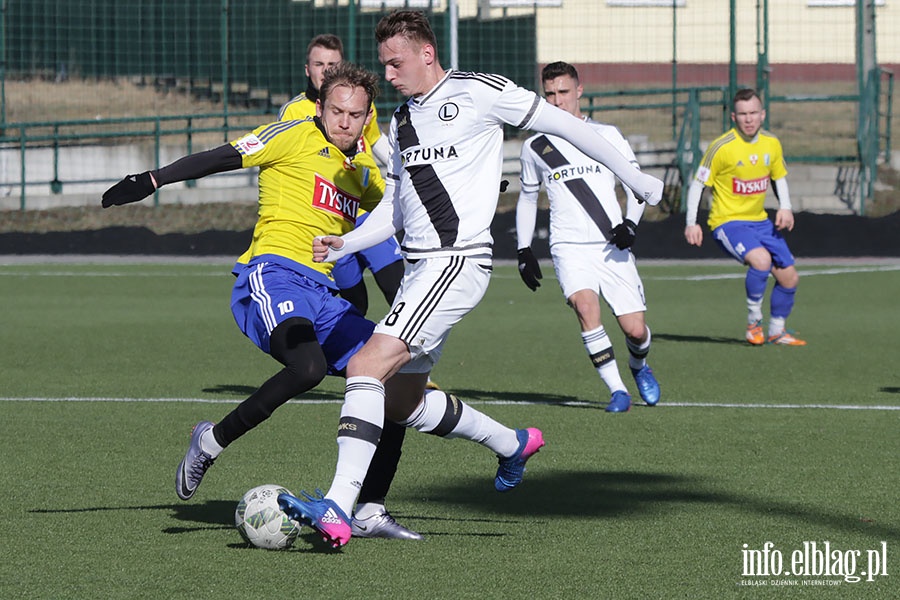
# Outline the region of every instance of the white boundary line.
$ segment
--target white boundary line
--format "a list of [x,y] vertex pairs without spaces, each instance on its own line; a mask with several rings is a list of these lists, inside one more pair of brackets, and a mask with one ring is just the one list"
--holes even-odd
[[[661,407],[690,408],[727,408],[750,409],[821,409],[844,410],[900,411],[900,405],[796,404],[734,403],[670,402],[664,402],[657,406]],[[59,398],[37,397],[0,397],[0,402],[99,402],[122,403],[187,403],[210,404],[238,404],[242,400],[209,399],[199,398],[126,398],[104,397],[69,397]],[[600,406],[595,402],[574,401],[554,403],[537,401],[469,400],[466,402],[475,405],[532,405],[585,406]],[[341,404],[343,400],[331,399],[290,400],[288,404],[310,405]]]
[[[887,272],[900,270],[900,264],[896,265],[872,266],[844,267],[839,267],[817,270],[797,269],[801,276],[806,277],[824,275],[834,275],[879,272]],[[698,281],[732,279],[741,279],[745,278],[746,274],[743,270],[741,272],[721,274],[676,276],[648,276],[642,277],[642,279],[658,281]]]

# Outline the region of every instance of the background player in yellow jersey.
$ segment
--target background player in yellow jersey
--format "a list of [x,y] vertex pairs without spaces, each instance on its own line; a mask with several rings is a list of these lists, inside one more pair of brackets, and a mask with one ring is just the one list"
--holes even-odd
[[[315,118],[270,123],[215,149],[187,156],[161,169],[130,175],[103,193],[102,206],[107,207],[142,200],[162,185],[240,168],[259,167],[259,215],[250,248],[234,267],[236,278],[231,300],[232,313],[242,332],[285,367],[216,424],[202,420],[193,430],[189,447],[176,473],[176,493],[186,501],[194,495],[206,472],[223,449],[266,419],[286,401],[315,387],[327,374],[342,375],[350,356],[369,338],[374,326],[346,301],[334,295],[336,287],[330,276],[330,266],[312,261],[312,241],[315,236],[353,230],[358,210],[374,208],[384,193],[384,182],[372,157],[356,148],[377,90],[377,76],[346,62],[327,70],[320,89]],[[381,512],[365,522],[356,536],[420,539],[420,535],[398,525],[382,506]],[[400,439],[380,445],[377,454],[387,453],[377,485],[386,493],[399,461]]]
[[[333,34],[320,34],[311,39],[307,47],[305,70],[308,80],[307,89],[290,100],[281,107],[278,114],[278,120],[295,120],[315,116],[315,105],[324,76],[325,70],[336,65],[344,60],[342,39]],[[377,121],[377,112],[373,102],[372,107],[372,118],[364,127],[362,136],[365,144],[363,150],[372,154],[383,164],[387,164],[389,153],[389,146],[387,140],[381,134]]]
[[[734,127],[711,143],[705,154],[688,193],[685,238],[690,245],[701,246],[703,232],[696,220],[704,185],[712,188],[712,200],[708,223],[714,239],[723,251],[748,267],[745,282],[748,312],[746,339],[751,345],[774,344],[801,346],[807,343],[785,330],[785,321],[792,311],[799,278],[794,259],[780,231],[793,229],[794,223],[786,177],[787,171],[780,142],[774,135],[762,129],[765,114],[759,94],[754,89],[740,89],[732,101]],[[762,305],[770,271],[776,282],[771,294],[768,336],[764,335],[762,327]],[[771,180],[774,184],[779,207],[773,224],[764,210],[764,201]]]

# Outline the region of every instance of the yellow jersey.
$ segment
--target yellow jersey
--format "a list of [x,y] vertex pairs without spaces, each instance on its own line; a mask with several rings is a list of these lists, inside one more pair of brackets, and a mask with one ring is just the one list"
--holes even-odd
[[385,184],[371,154],[361,153],[349,157],[327,140],[313,119],[272,122],[229,143],[241,154],[243,168],[259,166],[259,211],[250,248],[238,259],[238,263],[246,264],[255,257],[267,254],[276,255],[297,263],[317,279],[333,286],[331,275],[332,263],[317,263],[312,261],[312,242],[314,237],[324,235],[342,235],[354,229],[360,209],[371,211],[380,200],[384,192]]
[[[296,96],[281,107],[278,114],[278,120],[299,120],[316,117],[316,105],[315,101],[308,98],[305,92]],[[377,111],[373,102],[371,106],[372,115],[371,119],[364,129],[362,137],[365,146],[359,149],[371,154],[371,149],[373,146],[382,135],[377,122]]]
[[712,200],[708,222],[711,230],[727,222],[739,220],[748,221],[761,221],[767,219],[763,204],[771,181],[780,179],[788,175],[781,144],[778,139],[768,131],[760,130],[754,141],[745,141],[736,129],[732,128],[712,142],[705,153],[695,179],[712,189]]

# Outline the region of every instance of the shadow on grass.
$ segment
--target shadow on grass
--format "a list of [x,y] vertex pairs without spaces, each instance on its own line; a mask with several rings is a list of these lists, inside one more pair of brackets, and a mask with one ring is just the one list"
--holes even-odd
[[[827,530],[868,534],[885,540],[900,541],[900,528],[852,515],[826,511],[782,500],[711,490],[701,479],[662,473],[583,471],[559,471],[529,474],[521,488],[504,494],[495,493],[483,478],[459,478],[427,489],[429,506],[447,505],[446,516],[439,517],[415,514],[415,509],[392,513],[399,521],[409,520],[416,529],[427,536],[499,537],[511,534],[520,523],[539,521],[548,523],[557,518],[625,519],[654,514],[676,514],[681,506],[708,506],[715,511],[730,510],[738,514],[763,517],[782,517]],[[164,534],[177,535],[200,531],[233,529],[235,502],[228,500],[208,500],[203,502],[150,505],[39,509],[28,511],[37,514],[76,514],[110,511],[168,511],[177,524],[161,529]],[[318,535],[305,528],[300,538],[310,543],[295,546],[291,552],[331,553],[336,551],[323,543]],[[247,544],[235,541],[228,548],[245,549]],[[412,507],[421,495],[416,493],[416,498],[402,498]],[[473,512],[490,513],[490,516],[473,516]]]
[[[469,389],[448,389],[444,391],[454,394],[464,401],[479,400],[506,401],[512,403],[571,404],[581,405],[586,402],[582,399],[572,395],[524,393],[520,392],[492,391]],[[203,388],[202,392],[234,396],[248,396],[258,389],[248,386],[229,384],[223,384],[212,387]],[[295,400],[343,401],[343,393],[339,392],[311,390],[296,397]],[[605,404],[594,403],[602,408]]]
[[653,331],[653,341],[668,341],[677,342],[700,343],[708,343],[749,346],[743,339],[736,337],[722,337],[714,336],[688,335],[660,333]]
[[229,529],[233,527],[236,502],[223,500],[213,500],[197,503],[187,503],[132,506],[105,506],[78,508],[36,509],[28,512],[39,514],[71,514],[113,511],[158,510],[170,511],[174,519],[199,525],[165,528],[162,532],[175,534],[203,530]]
[[[225,396],[232,396],[236,398],[244,398],[248,397],[258,389],[258,386],[254,386],[235,384],[220,384],[212,387],[201,388],[204,393],[217,394]],[[327,391],[320,391],[314,389],[297,396],[296,399],[303,400],[343,400],[343,393]]]
[[[599,471],[559,471],[547,473],[530,473],[520,489],[500,494],[487,489],[483,479],[451,481],[429,490],[429,502],[471,507],[476,510],[497,514],[501,519],[483,519],[487,523],[496,525],[495,530],[507,531],[503,523],[516,523],[515,519],[534,521],[576,517],[620,519],[660,513],[677,513],[680,506],[700,505],[716,510],[727,509],[745,515],[788,518],[820,528],[874,535],[882,539],[900,540],[900,528],[876,522],[853,515],[830,512],[782,500],[711,490],[701,479],[661,473],[609,472]],[[458,520],[464,522],[473,520],[463,513]],[[472,492],[481,488],[485,493]]]

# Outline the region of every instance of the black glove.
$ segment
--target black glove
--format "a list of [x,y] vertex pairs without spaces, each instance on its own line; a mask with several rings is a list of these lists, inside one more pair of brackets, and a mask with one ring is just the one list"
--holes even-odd
[[609,241],[621,250],[623,250],[631,247],[635,241],[637,224],[628,219],[626,219],[611,230]]
[[542,274],[539,264],[530,247],[526,247],[517,250],[518,264],[519,273],[524,283],[534,292],[541,285],[538,280],[542,279]]
[[509,185],[509,180],[501,180],[500,185],[500,192],[502,193],[506,192],[507,189]]
[[107,208],[114,205],[122,205],[142,200],[154,193],[156,189],[151,178],[150,171],[129,175],[122,180],[111,187],[102,195],[102,207]]

